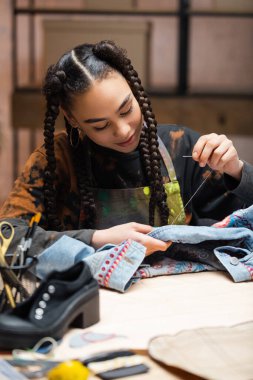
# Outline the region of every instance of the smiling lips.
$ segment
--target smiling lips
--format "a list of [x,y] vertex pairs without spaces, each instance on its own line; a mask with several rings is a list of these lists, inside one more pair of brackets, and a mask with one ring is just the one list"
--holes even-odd
[[117,143],[116,145],[118,145],[122,147],[126,147],[130,145],[134,142],[135,138],[135,137],[134,133],[129,139],[121,143]]

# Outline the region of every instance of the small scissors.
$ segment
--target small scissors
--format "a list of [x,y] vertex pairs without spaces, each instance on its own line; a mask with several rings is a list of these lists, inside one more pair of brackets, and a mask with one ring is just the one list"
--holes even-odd
[[[14,229],[12,225],[8,222],[2,221],[4,222],[0,222],[0,264],[1,268],[8,267],[8,265],[5,259],[5,256],[9,246],[13,238],[14,234]],[[16,306],[15,303],[12,293],[10,285],[4,281],[4,287],[10,304],[13,308]]]
[[4,257],[12,240],[14,235],[14,229],[12,225],[8,222],[2,221],[4,222],[0,222],[0,245],[2,254]]

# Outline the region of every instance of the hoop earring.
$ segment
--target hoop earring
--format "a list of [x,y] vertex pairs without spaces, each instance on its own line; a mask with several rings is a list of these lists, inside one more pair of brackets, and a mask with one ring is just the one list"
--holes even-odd
[[71,127],[70,136],[70,144],[73,149],[77,149],[77,146],[78,148],[80,142],[80,138],[79,133],[77,128]]

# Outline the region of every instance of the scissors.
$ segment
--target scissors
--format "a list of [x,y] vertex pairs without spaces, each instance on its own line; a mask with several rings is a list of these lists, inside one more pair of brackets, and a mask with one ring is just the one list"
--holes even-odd
[[0,243],[2,255],[5,256],[5,255],[12,240],[14,235],[14,229],[12,225],[8,222],[2,221],[4,222],[0,222]]
[[[2,221],[4,222],[0,222],[0,265],[3,270],[4,267],[8,268],[8,265],[5,259],[5,256],[9,246],[13,238],[14,234],[14,227],[8,222]],[[4,278],[3,277],[4,286],[6,294],[10,304],[13,308],[16,306],[12,293],[10,285],[6,282]],[[13,275],[16,277],[13,273],[9,273],[10,277],[13,277]]]

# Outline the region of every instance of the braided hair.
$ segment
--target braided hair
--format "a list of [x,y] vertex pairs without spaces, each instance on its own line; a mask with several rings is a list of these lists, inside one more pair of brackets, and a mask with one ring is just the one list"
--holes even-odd
[[[139,146],[144,169],[151,189],[149,208],[149,224],[154,226],[155,212],[157,208],[162,225],[167,225],[169,213],[166,201],[166,195],[163,185],[160,163],[161,159],[158,147],[157,124],[152,110],[150,101],[142,86],[139,78],[124,50],[111,41],[102,41],[96,44],[83,44],[64,54],[56,64],[49,67],[46,76],[43,91],[46,98],[47,106],[44,123],[44,137],[47,161],[47,165],[45,173],[45,185],[44,189],[45,207],[48,227],[61,230],[61,226],[57,216],[54,182],[55,180],[56,162],[54,150],[54,139],[55,121],[58,115],[60,106],[67,112],[71,110],[75,94],[81,94],[88,90],[94,80],[107,78],[108,74],[114,71],[121,73],[128,83],[141,109],[145,122],[141,133]],[[96,214],[93,194],[89,189],[89,172],[83,157],[81,144],[78,144],[78,130],[71,127],[65,118],[66,128],[70,145],[72,146],[73,159],[77,175],[81,201],[79,228],[93,228]]]

